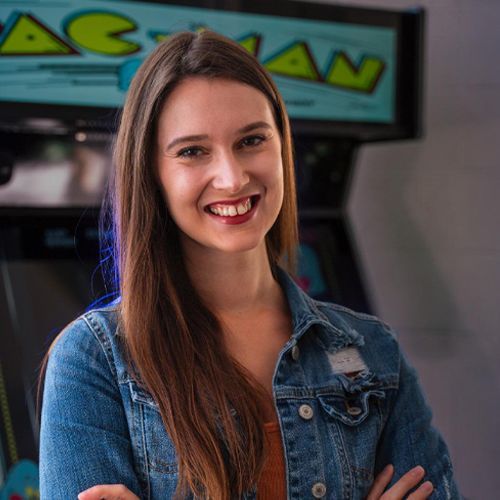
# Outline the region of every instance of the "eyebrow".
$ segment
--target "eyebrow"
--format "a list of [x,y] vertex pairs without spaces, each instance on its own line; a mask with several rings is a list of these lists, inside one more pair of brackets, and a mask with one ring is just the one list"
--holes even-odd
[[[167,151],[171,149],[175,146],[181,143],[188,142],[195,142],[204,140],[210,138],[206,133],[201,135],[194,135],[182,136],[177,138],[173,140],[167,145],[166,149]],[[237,134],[246,133],[256,129],[261,128],[271,129],[273,127],[266,122],[262,121],[258,121],[249,124],[237,130]]]

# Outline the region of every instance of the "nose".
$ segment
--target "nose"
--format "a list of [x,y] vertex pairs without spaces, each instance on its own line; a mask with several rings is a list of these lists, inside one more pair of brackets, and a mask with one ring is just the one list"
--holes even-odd
[[246,170],[244,163],[231,152],[223,152],[217,156],[214,162],[214,177],[212,183],[215,189],[227,192],[229,194],[239,193],[245,185],[249,182],[250,178]]

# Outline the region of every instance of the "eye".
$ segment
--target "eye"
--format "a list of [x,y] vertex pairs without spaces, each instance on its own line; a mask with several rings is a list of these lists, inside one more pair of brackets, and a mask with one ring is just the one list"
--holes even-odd
[[187,159],[191,158],[198,157],[204,154],[204,150],[200,147],[196,146],[189,146],[178,151],[176,156],[182,158],[187,158]]
[[244,147],[254,147],[259,145],[265,141],[265,137],[261,135],[253,135],[244,138],[240,141],[240,145]]

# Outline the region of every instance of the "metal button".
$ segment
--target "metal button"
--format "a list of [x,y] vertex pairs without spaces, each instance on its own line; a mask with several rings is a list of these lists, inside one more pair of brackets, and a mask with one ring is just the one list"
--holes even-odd
[[324,483],[318,482],[313,485],[312,489],[312,493],[315,498],[321,498],[325,496],[326,492],[326,487]]
[[355,416],[357,416],[361,414],[362,413],[362,409],[358,407],[354,406],[349,406],[347,407],[347,411],[350,415]]
[[296,361],[298,360],[300,352],[299,347],[296,345],[294,345],[291,351],[291,355],[293,360]]
[[313,416],[313,411],[312,407],[306,404],[304,404],[300,406],[298,411],[300,416],[304,419],[307,420],[311,419]]

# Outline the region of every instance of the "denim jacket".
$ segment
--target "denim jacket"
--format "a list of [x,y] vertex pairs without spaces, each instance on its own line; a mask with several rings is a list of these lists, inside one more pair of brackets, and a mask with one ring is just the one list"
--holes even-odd
[[[287,297],[293,321],[293,334],[279,354],[273,377],[274,402],[279,419],[285,459],[287,494],[289,500],[316,498],[343,500],[360,500],[366,497],[376,475],[390,462],[396,467],[393,482],[419,463],[435,488],[431,498],[438,500],[461,498],[454,480],[449,454],[443,439],[431,425],[431,412],[424,398],[415,373],[404,357],[391,330],[375,317],[357,313],[337,305],[315,301],[302,292],[286,273],[280,272],[279,279]],[[87,312],[67,327],[51,352],[47,368],[43,401],[40,442],[40,491],[42,500],[74,500],[78,493],[96,484],[123,483],[142,499],[165,500],[173,496],[178,477],[175,449],[163,426],[156,402],[128,373],[120,333],[117,327],[117,307],[111,306]],[[243,495],[248,500],[257,498],[255,489]]]

